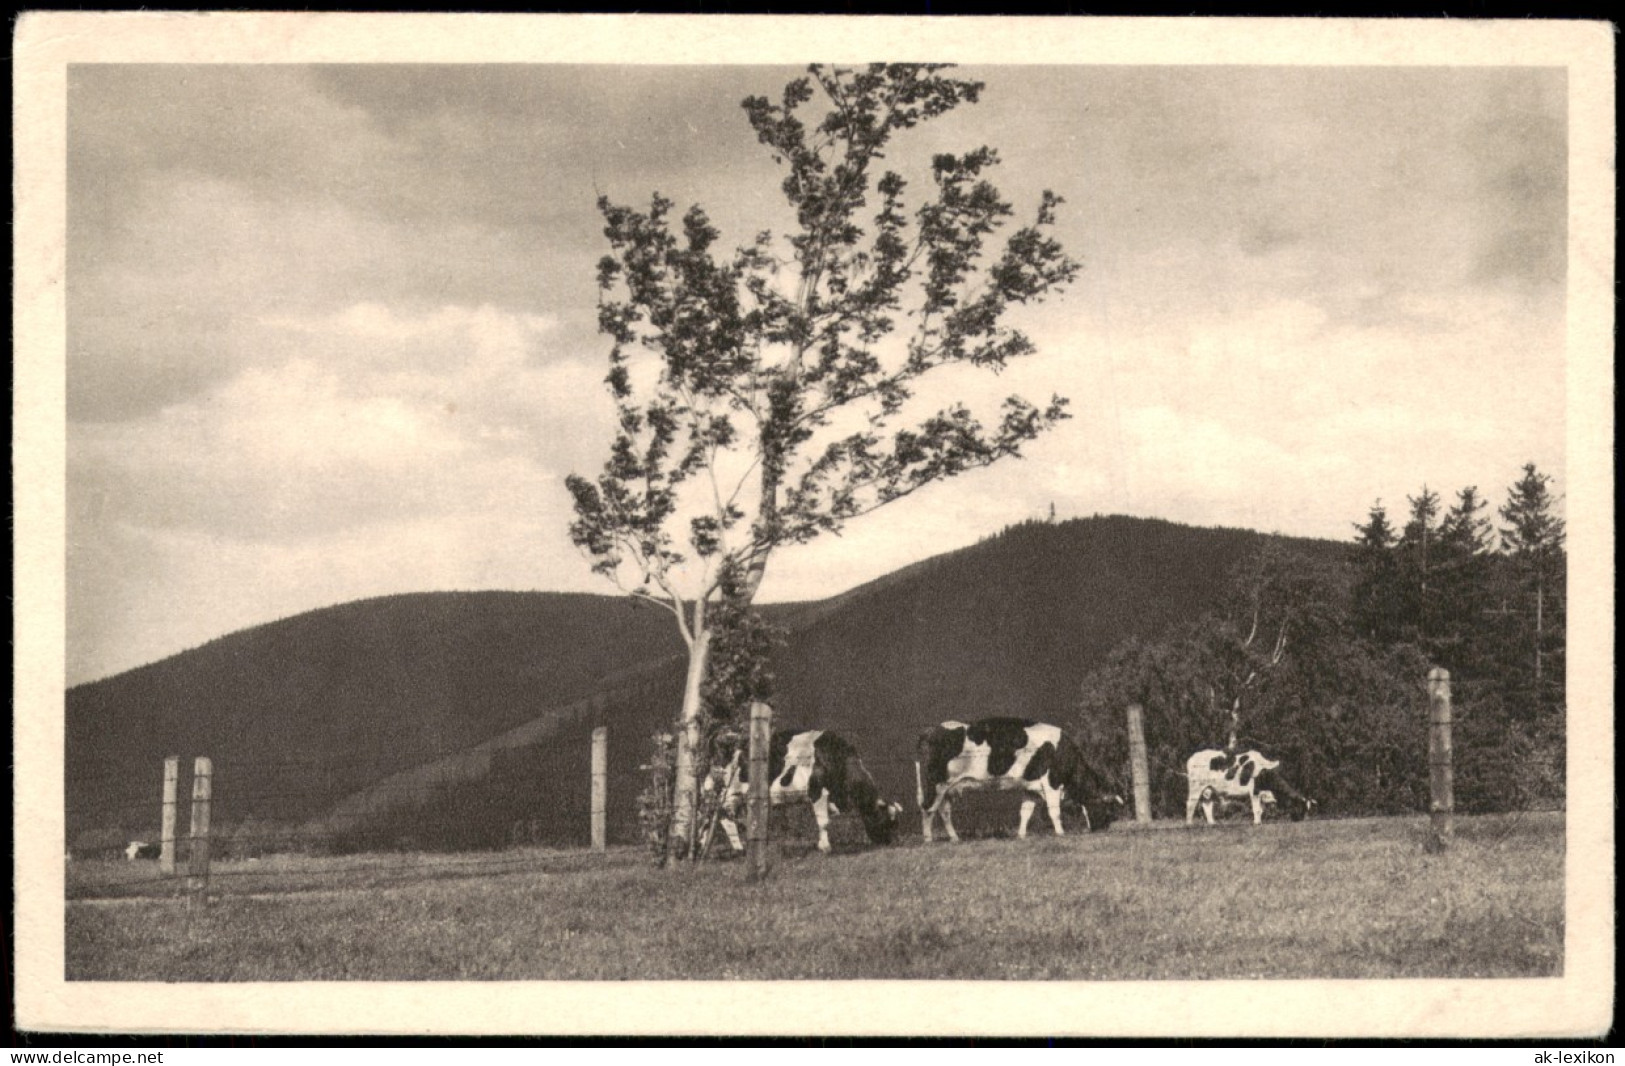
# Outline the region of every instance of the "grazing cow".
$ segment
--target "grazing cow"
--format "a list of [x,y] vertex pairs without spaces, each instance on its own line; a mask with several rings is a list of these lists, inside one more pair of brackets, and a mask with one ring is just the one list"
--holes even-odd
[[916,764],[917,792],[925,841],[933,840],[933,821],[939,814],[949,840],[959,840],[951,819],[952,796],[968,790],[1025,791],[1017,836],[1024,838],[1038,800],[1042,798],[1057,836],[1064,834],[1061,818],[1062,801],[1082,808],[1091,831],[1104,830],[1124,805],[1122,797],[1110,792],[1104,778],[1087,765],[1080,750],[1058,727],[1017,718],[995,717],[968,724],[951,720],[926,732],[920,739]]
[[138,859],[156,859],[160,857],[162,844],[142,841],[132,841],[125,848],[126,861],[134,861]]
[[[828,833],[829,815],[843,811],[856,812],[862,820],[869,840],[876,844],[890,844],[894,838],[901,805],[884,801],[853,746],[838,734],[822,730],[803,731],[781,730],[772,735],[769,759],[771,805],[810,803],[818,829],[818,851],[828,853],[831,849]],[[737,823],[748,789],[748,764],[741,749],[734,757],[740,761],[732,782],[724,787],[719,820],[734,850],[742,852]],[[714,788],[713,779],[707,779],[706,788]]]
[[1270,760],[1255,749],[1233,755],[1217,749],[1206,749],[1193,754],[1187,762],[1188,789],[1187,808],[1187,825],[1193,822],[1196,809],[1200,805],[1208,824],[1214,824],[1214,802],[1247,800],[1250,804],[1255,825],[1261,823],[1264,805],[1280,805],[1283,798],[1290,817],[1296,822],[1314,811],[1315,803],[1302,795],[1278,771],[1279,761]]

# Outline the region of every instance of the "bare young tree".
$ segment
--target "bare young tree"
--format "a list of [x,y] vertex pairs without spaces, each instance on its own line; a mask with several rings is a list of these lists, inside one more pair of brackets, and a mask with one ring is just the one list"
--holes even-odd
[[[577,515],[569,531],[599,573],[672,611],[689,653],[679,730],[671,838],[679,854],[692,838],[700,706],[713,638],[713,610],[727,583],[735,605],[751,603],[777,548],[806,542],[946,478],[1019,454],[1021,446],[1065,417],[1065,400],[1055,396],[1042,408],[1012,395],[988,424],[960,403],[925,414],[910,405],[920,378],[945,366],[968,365],[995,371],[1036,348],[1026,335],[1005,323],[1010,307],[1041,301],[1074,280],[1079,268],[1050,233],[1062,199],[1045,190],[1033,216],[984,257],[1014,211],[987,177],[999,160],[992,148],[932,156],[927,194],[911,210],[907,180],[882,164],[895,135],[978,100],[983,84],[951,77],[941,65],[898,64],[846,69],[817,66],[787,84],[778,102],[754,96],[742,102],[751,128],[784,172],[781,189],[797,220],[788,234],[761,233],[731,253],[718,253],[719,232],[699,205],[674,220],[672,202],[656,193],[645,210],[598,200],[610,249],[598,266],[600,330],[612,339],[608,380],[618,424],[602,474],[567,479]],[[823,114],[803,117],[816,100]]]

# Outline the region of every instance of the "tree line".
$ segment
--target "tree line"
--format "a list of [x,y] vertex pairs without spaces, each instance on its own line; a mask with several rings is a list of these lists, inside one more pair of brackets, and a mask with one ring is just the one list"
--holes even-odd
[[1424,485],[1397,526],[1379,500],[1340,552],[1314,555],[1270,541],[1232,573],[1224,599],[1211,611],[1155,641],[1127,640],[1083,684],[1073,726],[1106,768],[1127,766],[1126,706],[1137,702],[1144,710],[1154,809],[1162,817],[1184,811],[1184,760],[1200,748],[1257,749],[1286,761],[1291,774],[1329,813],[1384,814],[1426,810],[1428,798],[1425,675],[1432,665],[1451,672],[1455,719],[1457,808],[1467,812],[1512,810],[1562,800],[1565,708],[1565,529],[1550,477],[1529,463],[1494,513],[1475,485],[1462,488],[1449,506]]

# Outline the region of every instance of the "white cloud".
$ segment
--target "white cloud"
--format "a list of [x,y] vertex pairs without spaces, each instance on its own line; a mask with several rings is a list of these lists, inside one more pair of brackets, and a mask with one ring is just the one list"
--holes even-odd
[[560,257],[542,232],[509,234],[465,222],[420,226],[382,220],[325,201],[305,203],[259,198],[245,189],[214,179],[187,176],[164,181],[131,179],[130,213],[114,236],[98,236],[96,249],[77,252],[70,263],[69,417],[105,421],[136,417],[196,394],[246,367],[271,365],[324,346],[337,358],[406,362],[411,357],[433,361],[464,356],[437,343],[453,335],[487,359],[497,350],[521,351],[543,333],[562,338],[561,315],[569,315],[579,334],[593,294],[589,257]]
[[259,362],[203,393],[142,419],[76,425],[69,439],[70,553],[74,574],[69,627],[99,649],[124,646],[114,667],[126,667],[238,626],[351,598],[399,591],[471,587],[592,587],[592,578],[565,538],[569,507],[562,480],[570,462],[595,463],[609,430],[600,366],[559,358],[547,348],[555,326],[549,318],[478,306],[403,311],[372,303],[326,315],[270,317],[244,326],[266,342]]
[[561,477],[574,440],[601,435],[608,414],[588,401],[599,374],[581,363],[542,357],[550,320],[492,309],[446,307],[423,315],[397,314],[377,305],[358,305],[330,317],[268,319],[259,326],[287,359],[251,367],[207,393],[166,407],[150,419],[76,427],[70,452],[79,481],[121,493],[131,515],[144,524],[214,528],[238,536],[291,535],[476,506],[512,482],[517,469],[538,480]]

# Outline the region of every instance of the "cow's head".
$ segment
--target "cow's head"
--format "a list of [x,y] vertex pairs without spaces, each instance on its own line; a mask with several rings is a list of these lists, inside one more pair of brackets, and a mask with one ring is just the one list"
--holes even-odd
[[1301,821],[1313,813],[1316,803],[1299,795],[1289,795],[1284,805],[1274,792],[1269,790],[1261,790],[1258,794],[1260,802],[1267,808],[1274,808],[1285,813],[1292,821]]
[[1109,794],[1087,801],[1082,804],[1091,832],[1103,831],[1114,821],[1121,816],[1126,807],[1126,801],[1121,795]]
[[859,810],[869,841],[874,844],[883,845],[894,843],[902,808],[899,804],[886,802],[877,795],[872,801],[861,805]]
[[1316,803],[1299,792],[1278,770],[1279,763],[1275,762],[1264,769],[1256,778],[1256,788],[1261,799],[1267,802],[1272,799],[1279,810],[1284,811],[1292,821],[1301,821],[1315,812]]

